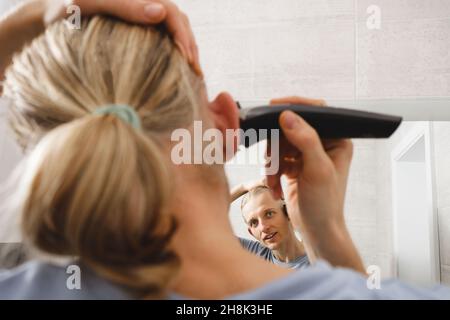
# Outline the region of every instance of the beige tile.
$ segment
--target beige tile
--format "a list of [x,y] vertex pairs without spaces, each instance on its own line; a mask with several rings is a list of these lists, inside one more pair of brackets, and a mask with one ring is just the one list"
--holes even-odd
[[388,0],[357,0],[356,4],[357,6],[357,14],[359,20],[365,20],[368,15],[367,8],[372,5],[376,5],[381,9],[382,19],[391,20],[401,20],[405,19],[409,20],[428,19],[450,18],[450,2],[446,0],[394,0],[396,1]]
[[441,265],[441,283],[444,285],[450,286],[450,266],[448,265]]
[[255,34],[255,95],[259,97],[268,97],[299,93],[308,96],[342,98],[354,98],[354,25],[352,20],[332,20],[312,22],[302,22],[290,25],[271,26]]
[[18,3],[25,1],[23,0],[2,0],[0,3],[0,15],[5,12],[6,12],[12,8],[15,6],[13,5],[20,4]]
[[383,21],[381,30],[368,30],[363,21],[358,24],[357,55],[357,96],[372,98],[446,96],[450,96],[450,41],[450,18],[434,20],[419,20]]
[[354,50],[353,25],[352,21],[330,21],[320,24],[278,24],[270,26],[248,27],[211,30],[199,32],[197,39],[201,56],[201,62],[206,76],[210,97],[223,90],[229,90],[237,99],[246,100],[258,99],[269,100],[274,97],[290,95],[300,95],[316,97],[354,98]]
[[[360,0],[356,1],[357,9],[357,71],[357,96],[373,98],[377,97],[438,96],[450,96],[450,44],[448,40],[450,36],[450,2],[443,0],[424,1],[420,0],[398,0],[394,1],[384,0]],[[379,7],[381,11],[381,30],[371,30],[367,28],[366,22],[370,14],[366,10],[371,4]]]
[[296,0],[247,0],[243,1],[239,0],[174,0],[189,16],[194,27],[213,27],[219,25],[238,25],[260,23],[270,23],[284,21],[299,21],[338,18],[353,18],[354,14],[354,0],[341,0],[337,1],[321,0],[304,0],[300,1]]
[[366,255],[376,255],[376,231],[374,226],[369,224],[367,225],[358,225],[351,222],[347,223],[349,231],[353,240],[353,241],[360,252],[365,252]]
[[393,254],[385,253],[378,253],[376,257],[376,265],[380,266],[381,274],[381,278],[384,279],[395,277],[394,270],[394,263]]
[[381,223],[377,223],[376,234],[377,251],[379,254],[392,255],[394,254],[394,246],[393,229],[393,225],[392,220],[386,220]]
[[[201,56],[201,62],[205,73],[209,91],[211,97],[226,88],[240,100],[268,100],[274,97],[295,94],[300,95],[333,98],[353,98],[355,78],[354,35],[354,21],[353,0],[337,1],[285,1],[280,2],[268,1],[206,1],[182,1],[181,6],[186,5],[187,11],[198,17],[192,19]],[[243,14],[247,16],[239,18]]]

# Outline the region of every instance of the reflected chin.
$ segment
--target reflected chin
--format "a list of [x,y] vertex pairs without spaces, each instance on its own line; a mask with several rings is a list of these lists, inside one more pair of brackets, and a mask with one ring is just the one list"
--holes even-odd
[[264,242],[265,246],[272,250],[274,250],[278,249],[280,243],[278,242],[280,241],[272,242],[266,242],[268,241]]

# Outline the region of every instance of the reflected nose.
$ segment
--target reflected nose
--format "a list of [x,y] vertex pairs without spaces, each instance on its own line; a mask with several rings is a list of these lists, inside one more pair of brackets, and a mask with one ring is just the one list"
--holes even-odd
[[262,234],[266,234],[269,233],[270,229],[270,224],[264,221],[260,221],[261,232]]

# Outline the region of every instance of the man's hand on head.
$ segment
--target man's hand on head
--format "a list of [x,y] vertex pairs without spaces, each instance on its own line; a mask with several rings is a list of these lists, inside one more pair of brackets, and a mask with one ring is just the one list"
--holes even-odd
[[165,23],[176,44],[183,55],[188,61],[194,70],[198,75],[203,76],[199,61],[198,49],[188,17],[180,10],[176,4],[169,0],[42,0],[45,7],[44,23],[47,25],[57,20],[67,16],[67,10],[71,5],[79,6],[82,16],[89,16],[95,14],[105,14],[120,18],[126,21],[136,23],[152,25],[161,23]]

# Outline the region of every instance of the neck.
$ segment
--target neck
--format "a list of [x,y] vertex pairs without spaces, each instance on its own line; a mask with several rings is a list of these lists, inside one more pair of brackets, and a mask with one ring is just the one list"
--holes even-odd
[[290,232],[288,237],[281,245],[278,249],[272,251],[276,258],[281,261],[288,263],[293,261],[300,257],[305,255],[306,253],[305,249],[302,243],[298,240],[293,232]]
[[175,201],[177,207],[174,211],[177,219],[179,227],[173,239],[173,246],[181,261],[182,267],[173,288],[175,292],[186,297],[202,299],[217,299],[253,289],[288,274],[290,270],[283,269],[267,262],[245,251],[232,231],[228,216],[229,201],[226,190],[223,199],[218,199],[216,191],[214,196],[209,194],[204,190],[196,190],[191,187],[191,193],[183,198]]

